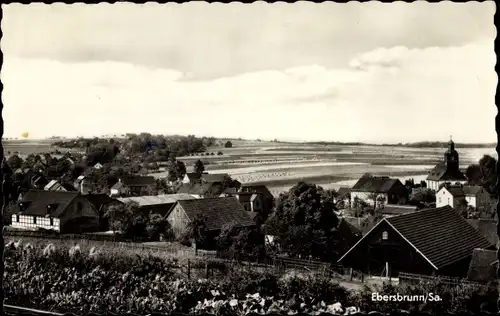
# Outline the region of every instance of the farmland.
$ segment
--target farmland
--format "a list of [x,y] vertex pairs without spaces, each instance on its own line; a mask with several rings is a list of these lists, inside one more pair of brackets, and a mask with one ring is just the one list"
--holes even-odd
[[[352,186],[361,175],[368,173],[397,177],[403,180],[412,178],[416,181],[423,180],[431,168],[442,159],[445,148],[420,148],[400,146],[342,145],[316,145],[296,143],[284,143],[242,140],[232,140],[233,148],[224,148],[220,146],[208,148],[207,153],[215,153],[212,155],[186,156],[177,158],[186,164],[188,172],[192,170],[192,166],[197,159],[201,159],[205,165],[206,171],[214,173],[227,173],[242,183],[264,184],[268,186],[271,192],[277,196],[281,192],[288,189],[299,181],[310,181],[327,188],[337,188],[341,186]],[[5,152],[19,152],[22,156],[32,153],[50,152],[56,149],[49,145],[51,140],[10,140],[3,143]],[[465,169],[470,163],[476,163],[483,155],[488,154],[497,157],[494,147],[488,148],[462,148],[456,146],[460,155],[461,167]],[[164,169],[151,175],[161,179],[167,175]],[[223,155],[215,155],[220,151]]]
[[[446,148],[416,148],[400,146],[340,145],[316,145],[262,142],[234,141],[233,148],[210,148],[207,152],[220,151],[224,154],[220,156],[191,156],[178,158],[186,163],[189,171],[195,160],[199,159],[203,161],[208,172],[227,173],[242,183],[266,184],[275,196],[288,189],[299,181],[309,181],[327,188],[337,188],[341,186],[352,186],[360,176],[366,173],[396,177],[402,180],[412,178],[416,181],[424,180],[432,167],[441,160]],[[461,167],[465,169],[470,163],[476,163],[483,155],[488,154],[496,157],[495,148],[457,148],[461,161]],[[167,174],[159,172],[153,175],[160,178]]]

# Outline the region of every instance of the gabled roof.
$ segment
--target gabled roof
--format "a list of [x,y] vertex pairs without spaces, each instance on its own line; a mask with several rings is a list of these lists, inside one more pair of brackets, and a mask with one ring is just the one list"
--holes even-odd
[[[180,205],[190,220],[194,219],[197,215],[201,215],[205,217],[208,230],[219,230],[226,224],[233,222],[240,227],[245,227],[254,226],[255,223],[249,214],[238,201],[235,197],[222,197],[217,198],[212,198],[188,200],[178,200],[176,204]],[[171,210],[176,206],[174,205]]]
[[211,174],[205,173],[201,175],[201,180],[208,183],[220,183],[224,182],[225,179],[229,177],[230,176],[226,173],[216,174]]
[[464,195],[469,196],[476,196],[484,189],[480,186],[474,185],[464,185],[463,187],[463,191]]
[[497,254],[495,250],[478,249],[474,249],[472,254],[472,258],[469,267],[467,278],[470,281],[482,282],[486,282],[493,281],[497,279],[497,275],[496,271],[498,266],[497,259]]
[[465,196],[462,187],[454,186],[445,187],[445,189],[455,198],[463,197]]
[[457,212],[449,205],[440,208],[428,209],[413,213],[384,219],[407,240],[426,258],[438,269],[462,259],[472,254],[473,249],[478,248],[487,248],[493,246],[490,242],[476,230]]
[[27,207],[21,214],[36,216],[44,216],[49,214],[47,206],[52,205],[57,205],[56,209],[51,211],[50,214],[51,217],[58,217],[63,214],[66,209],[74,199],[78,196],[77,192],[52,191],[34,190],[30,190],[22,197],[21,203],[26,203]]
[[386,204],[381,211],[383,213],[381,214],[394,215],[401,215],[415,212],[419,209],[418,208],[417,206],[406,205],[390,204]]
[[427,209],[412,213],[383,219],[342,257],[339,261],[352,251],[360,242],[366,238],[374,228],[384,222],[388,223],[391,227],[419,253],[437,270],[469,256],[472,254],[473,249],[480,248],[488,248],[493,245],[475,229],[457,212],[448,205],[440,208]]
[[131,197],[121,198],[115,199],[123,203],[132,202],[138,203],[137,204],[142,207],[145,206],[159,205],[168,204],[173,204],[179,200],[187,200],[196,199],[192,195],[186,194],[180,193],[182,194],[169,194],[150,196]]
[[44,190],[48,191],[57,184],[60,183],[56,180],[51,180],[44,188]]
[[343,198],[347,196],[351,193],[351,189],[347,187],[340,187],[337,192],[340,198]]
[[200,173],[186,173],[185,176],[186,177],[191,181],[196,181],[200,179],[202,174]]
[[467,219],[467,222],[472,226],[481,234],[491,243],[496,246],[498,242],[497,227],[496,228],[497,223],[495,219]]
[[106,194],[87,194],[89,195],[85,195],[85,196],[90,203],[98,210],[102,207],[101,206],[110,204],[118,201],[115,199],[110,197]]
[[219,195],[223,192],[223,188],[221,184],[211,183],[201,183],[195,182],[197,183],[183,184],[177,191],[177,193],[181,193],[197,195],[201,195],[212,194]]
[[130,176],[120,177],[119,181],[128,186],[147,186],[156,185],[156,181],[154,177],[150,176],[139,176],[134,175]]
[[402,186],[402,183],[397,179],[392,179],[388,177],[361,177],[358,181],[353,187],[350,191],[372,192],[377,193],[386,193],[399,182]]
[[446,164],[442,162],[438,164],[430,171],[430,172],[427,178],[427,180],[438,181],[462,181],[467,180],[463,173],[459,170],[451,169],[447,168]]

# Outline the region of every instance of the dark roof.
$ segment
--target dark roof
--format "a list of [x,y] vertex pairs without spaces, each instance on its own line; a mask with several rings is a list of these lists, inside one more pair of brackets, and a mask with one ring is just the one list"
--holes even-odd
[[124,184],[128,186],[145,186],[156,185],[156,181],[154,177],[150,176],[137,176],[133,175],[135,176],[130,176],[120,177],[121,182]]
[[28,215],[44,216],[48,214],[48,210],[47,206],[52,205],[57,205],[57,208],[50,213],[52,217],[57,217],[63,214],[66,209],[70,204],[79,194],[76,192],[52,191],[33,190],[29,190],[23,197],[21,201],[23,203],[29,203],[26,209],[21,213]]
[[342,198],[347,196],[351,193],[351,189],[347,187],[343,187],[339,188],[337,192],[338,192],[339,197]]
[[359,218],[355,217],[343,217],[342,219],[344,220],[357,229],[364,235],[370,231],[378,222],[374,216],[368,216],[366,217]]
[[460,170],[456,169],[451,169],[447,168],[446,164],[441,162],[441,163],[437,164],[430,172],[427,178],[427,180],[439,181],[461,181],[466,180],[466,178],[462,172]]
[[198,215],[203,215],[206,220],[206,225],[209,230],[219,230],[226,224],[234,221],[238,227],[246,227],[255,225],[255,223],[248,213],[238,201],[235,197],[223,197],[221,198],[212,198],[188,200],[180,200],[177,202],[183,209],[190,220],[194,218]]
[[497,262],[497,254],[495,250],[478,249],[474,249],[472,254],[472,258],[470,263],[467,278],[469,281],[484,282],[492,281],[497,279],[497,275],[496,270],[498,265]]
[[402,185],[402,183],[397,179],[392,179],[388,177],[361,177],[358,181],[353,187],[351,191],[373,192],[378,193],[385,193],[387,192],[398,183]]
[[114,202],[119,202],[119,201],[110,197],[106,194],[87,194],[89,195],[85,195],[85,196],[94,207],[98,210],[102,207],[101,206],[110,204]]
[[356,226],[356,225],[351,224],[349,220],[346,220],[346,218],[340,218],[339,223],[337,229],[341,231],[345,230],[349,232],[353,235],[357,236],[361,236],[362,234],[362,230],[357,227]]
[[184,193],[198,195],[212,194],[219,195],[223,193],[223,188],[221,184],[209,183],[202,183],[194,182],[196,183],[184,184],[177,190],[177,193]]
[[191,181],[195,181],[200,179],[202,174],[200,173],[186,173],[186,175],[189,179]]
[[493,245],[473,227],[457,212],[451,206],[445,206],[440,208],[428,209],[413,213],[384,219],[423,255],[435,268],[439,269],[471,255],[474,248],[487,248]]
[[450,187],[446,187],[446,189],[452,196],[456,198],[457,197],[463,197],[465,196],[462,187],[454,186],[448,186]]
[[201,180],[208,183],[220,183],[224,182],[225,179],[229,177],[230,176],[226,173],[218,174],[205,174],[205,173],[201,175]]
[[476,196],[479,192],[480,193],[483,188],[480,186],[464,185],[463,187],[463,191],[465,195],[469,196],[470,195]]
[[497,245],[498,241],[497,229],[496,227],[497,223],[495,219],[467,219],[467,222],[482,234],[488,241],[494,245]]
[[381,209],[382,214],[391,215],[401,215],[415,212],[418,210],[417,206],[406,205],[388,204],[384,206],[382,210]]
[[73,192],[77,191],[75,187],[74,186],[67,183],[61,183],[61,185],[65,190],[69,192]]

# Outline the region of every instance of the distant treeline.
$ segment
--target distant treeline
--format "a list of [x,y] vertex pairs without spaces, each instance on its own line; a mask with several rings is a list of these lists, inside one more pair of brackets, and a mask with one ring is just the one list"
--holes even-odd
[[[306,142],[301,144],[314,145],[332,145],[355,146],[396,146],[418,148],[440,148],[448,146],[448,142],[436,142],[425,141],[421,142],[409,143],[385,144],[374,144],[358,142]],[[466,148],[487,148],[496,147],[496,143],[455,143],[455,147]]]

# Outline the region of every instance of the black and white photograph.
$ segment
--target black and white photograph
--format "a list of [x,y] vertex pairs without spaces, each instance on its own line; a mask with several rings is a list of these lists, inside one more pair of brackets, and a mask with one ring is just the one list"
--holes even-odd
[[2,5],[2,89],[3,260],[3,315],[201,315],[224,316],[269,315],[387,315],[394,312],[426,313],[430,315],[499,313],[498,200],[496,110],[495,2],[382,2],[211,3],[195,1],[182,3],[10,4]]

